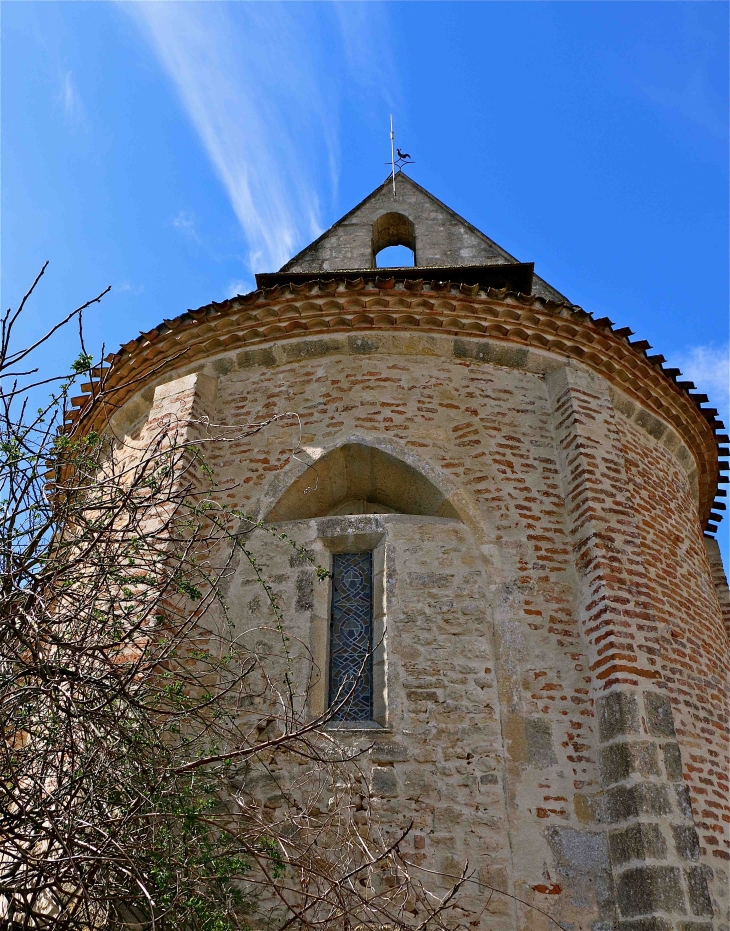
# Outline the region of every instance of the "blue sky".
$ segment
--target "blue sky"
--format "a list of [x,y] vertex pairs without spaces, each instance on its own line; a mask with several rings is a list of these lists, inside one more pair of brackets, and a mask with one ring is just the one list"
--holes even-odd
[[[704,389],[728,418],[728,4],[719,2],[356,3],[6,2],[2,4],[2,301],[14,305],[46,258],[51,264],[26,326],[32,333],[111,283],[113,291],[86,319],[89,343],[113,348],[165,318],[252,287],[254,271],[273,271],[384,180],[389,153],[388,114],[394,112],[397,142],[414,156],[413,177],[582,307],[631,327]],[[76,349],[62,337],[47,354],[47,362],[70,361]]]

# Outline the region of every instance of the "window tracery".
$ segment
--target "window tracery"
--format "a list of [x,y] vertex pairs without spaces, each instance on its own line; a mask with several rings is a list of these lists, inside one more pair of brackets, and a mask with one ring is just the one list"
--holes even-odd
[[372,721],[373,705],[372,631],[373,627],[373,561],[371,552],[333,553],[329,665],[329,707],[343,703],[334,713],[333,719],[340,721]]

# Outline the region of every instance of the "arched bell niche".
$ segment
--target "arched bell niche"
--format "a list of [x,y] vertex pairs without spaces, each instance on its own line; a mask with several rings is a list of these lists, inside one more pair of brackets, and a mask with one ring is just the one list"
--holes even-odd
[[372,229],[372,267],[405,267],[416,266],[416,240],[414,224],[409,218],[402,214],[395,212],[391,212],[380,215],[374,222]]
[[340,515],[395,513],[460,519],[458,513],[436,486],[420,472],[401,460],[379,449],[361,443],[348,443],[333,450],[318,460],[289,486],[269,512],[266,519],[273,522],[298,520]]

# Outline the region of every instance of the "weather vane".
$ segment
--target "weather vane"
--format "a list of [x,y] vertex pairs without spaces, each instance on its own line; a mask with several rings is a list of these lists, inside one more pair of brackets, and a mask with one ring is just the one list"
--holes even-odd
[[396,200],[395,174],[397,166],[399,171],[406,165],[415,164],[410,159],[410,155],[401,151],[401,149],[395,147],[394,139],[393,118],[391,113],[390,118],[390,132],[391,154],[391,159],[388,163],[391,167],[392,174],[393,196]]

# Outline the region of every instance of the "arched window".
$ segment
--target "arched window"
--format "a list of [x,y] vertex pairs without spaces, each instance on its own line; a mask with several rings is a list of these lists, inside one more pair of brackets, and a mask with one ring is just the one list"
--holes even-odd
[[[373,446],[350,441],[322,456],[289,485],[267,514],[266,521],[277,522],[316,520],[318,537],[331,555],[331,582],[328,609],[323,603],[314,614],[313,624],[321,624],[313,638],[317,667],[325,672],[314,706],[322,714],[328,707],[334,723],[341,727],[378,727],[387,726],[386,653],[386,560],[386,538],[390,521],[399,521],[395,515],[415,515],[444,519],[459,519],[458,513],[443,492],[427,476],[399,458]],[[352,518],[346,521],[332,520],[341,517]],[[374,521],[369,515],[382,515]]]
[[453,518],[458,518],[457,512],[445,496],[420,472],[401,460],[379,449],[359,443],[347,443],[331,451],[320,459],[291,484],[269,512],[266,519],[273,522],[345,515],[395,513]]
[[395,212],[389,212],[378,217],[373,224],[372,233],[372,244],[373,266],[382,268],[389,267],[410,267],[416,264],[416,248],[415,229],[411,220],[402,214]]

